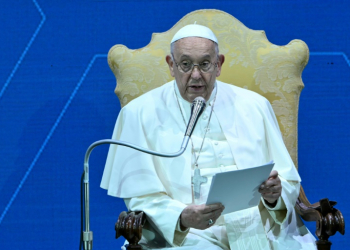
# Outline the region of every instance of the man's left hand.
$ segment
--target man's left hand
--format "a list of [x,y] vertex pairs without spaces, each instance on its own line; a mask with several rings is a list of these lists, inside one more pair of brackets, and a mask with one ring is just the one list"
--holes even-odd
[[269,178],[264,182],[263,182],[259,188],[259,191],[264,199],[269,205],[274,206],[275,206],[278,199],[281,195],[282,188],[280,179],[278,176],[278,172],[274,169],[270,174]]

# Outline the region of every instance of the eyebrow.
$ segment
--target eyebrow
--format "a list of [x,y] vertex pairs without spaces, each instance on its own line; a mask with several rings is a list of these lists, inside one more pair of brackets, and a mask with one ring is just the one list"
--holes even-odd
[[[191,56],[186,54],[183,54],[180,58],[180,60],[186,59],[188,59],[186,58],[191,59],[191,61],[193,61]],[[210,54],[205,54],[202,58],[201,56],[201,60],[206,59],[210,59],[211,58]]]

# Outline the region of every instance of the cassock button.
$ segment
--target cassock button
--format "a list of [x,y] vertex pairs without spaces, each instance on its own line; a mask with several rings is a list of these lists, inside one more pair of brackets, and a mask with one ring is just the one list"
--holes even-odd
[[203,119],[205,120],[209,117],[207,115],[203,115]]

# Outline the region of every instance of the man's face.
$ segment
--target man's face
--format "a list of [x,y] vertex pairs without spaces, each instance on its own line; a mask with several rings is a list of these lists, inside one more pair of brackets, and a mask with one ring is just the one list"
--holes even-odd
[[[209,99],[213,90],[216,78],[220,75],[222,63],[224,62],[224,55],[217,56],[214,43],[213,41],[204,38],[196,37],[186,37],[175,42],[173,52],[174,62],[169,54],[166,58],[166,60],[169,66],[171,74],[175,79],[181,95],[183,98],[189,102],[193,102],[196,97],[200,96],[207,100]],[[203,65],[207,63],[212,63],[212,69],[207,72],[202,72],[197,65],[192,70],[186,73],[180,71],[176,65],[176,62],[178,65],[182,64],[182,65],[190,63]]]

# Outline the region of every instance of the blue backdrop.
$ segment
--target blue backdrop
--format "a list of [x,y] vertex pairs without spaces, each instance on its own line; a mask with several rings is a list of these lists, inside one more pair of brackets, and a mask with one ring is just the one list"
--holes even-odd
[[[350,32],[350,3],[346,1],[283,1],[279,0],[231,1],[206,1],[98,0],[70,1],[18,0],[6,1],[1,2],[0,73],[0,249],[78,249],[80,230],[80,201],[79,186],[85,151],[93,141],[110,137],[120,108],[119,102],[113,91],[115,87],[115,80],[106,62],[106,55],[110,47],[116,44],[123,44],[134,49],[143,47],[149,43],[152,32],[164,32],[171,28],[178,20],[191,11],[208,8],[220,9],[233,15],[251,29],[265,30],[268,38],[273,44],[284,45],[296,38],[304,40],[311,50],[310,61],[303,74],[305,86],[301,96],[299,123],[299,166],[304,188],[311,203],[325,197],[338,201],[338,207],[346,218],[350,218],[348,192],[349,165],[348,161],[350,113]],[[91,172],[91,228],[94,233],[94,249],[118,249],[123,240],[114,240],[114,224],[125,205],[121,200],[107,196],[106,191],[99,188],[108,146],[101,146],[93,151],[90,162]],[[344,236],[337,235],[331,238],[334,249],[346,249]],[[315,223],[307,223],[310,230],[315,231]]]

